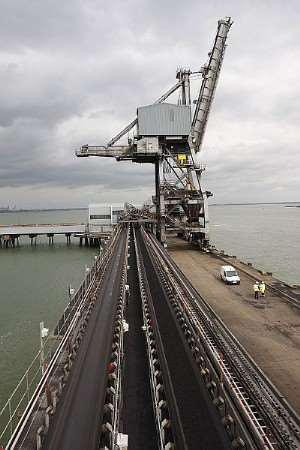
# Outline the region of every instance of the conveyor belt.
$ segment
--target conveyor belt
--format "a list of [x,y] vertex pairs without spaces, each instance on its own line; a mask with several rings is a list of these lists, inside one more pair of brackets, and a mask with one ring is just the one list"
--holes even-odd
[[99,426],[101,422],[107,376],[107,366],[111,348],[111,342],[113,319],[120,286],[121,269],[124,262],[126,234],[123,230],[113,256],[101,293],[101,302],[97,301],[93,312],[88,323],[87,329],[79,349],[67,384],[65,388],[50,426],[49,432],[43,447],[48,450],[78,450],[87,449],[92,450],[98,448],[99,440]]
[[[142,329],[143,324],[142,305],[137,269],[136,257],[133,242],[130,249],[128,277],[127,282],[130,287],[130,297],[125,316],[129,326],[129,332],[125,334],[125,351],[123,377],[123,402],[121,418],[122,426],[122,431],[129,436],[129,448],[132,450],[154,450],[158,449],[156,430],[150,389],[149,370],[146,349],[145,334]],[[133,240],[133,234],[131,229],[131,243]]]
[[199,371],[192,357],[176,321],[156,272],[152,261],[140,233],[137,233],[138,241],[143,257],[157,321],[171,378],[182,427],[187,445],[189,450],[230,449],[231,445],[225,433],[215,409],[212,404],[207,391],[201,382],[199,375]]
[[[234,423],[240,427],[238,435],[232,432],[231,425],[228,430],[232,436],[237,436],[235,442],[247,441],[250,448],[274,448],[298,449],[300,432],[299,419],[283,400],[281,394],[273,387],[265,376],[256,366],[249,356],[203,299],[194,289],[159,243],[150,235],[143,234],[155,263],[155,267],[160,267],[159,273],[170,296],[173,309],[177,311],[176,315],[181,318],[181,325],[185,330],[185,334],[195,358],[200,364],[201,371],[216,405],[220,405],[220,412],[223,417],[224,424]],[[223,407],[226,402],[230,410],[230,422]]]

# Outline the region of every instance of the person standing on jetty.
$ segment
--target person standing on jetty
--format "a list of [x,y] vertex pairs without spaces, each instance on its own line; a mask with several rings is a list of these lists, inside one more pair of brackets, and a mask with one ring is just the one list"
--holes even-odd
[[259,286],[259,290],[263,298],[264,296],[265,298],[265,293],[266,287],[264,281],[260,281]]
[[258,298],[258,295],[260,291],[259,283],[257,280],[253,286],[254,296],[254,297],[257,301]]

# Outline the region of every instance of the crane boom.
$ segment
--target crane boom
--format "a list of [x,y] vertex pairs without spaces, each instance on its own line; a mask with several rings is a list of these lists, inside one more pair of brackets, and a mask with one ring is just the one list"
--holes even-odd
[[[132,129],[138,122],[137,118],[136,118],[120,132],[109,141],[106,146],[95,146],[83,145],[79,150],[75,152],[77,157],[99,156],[102,157],[114,157],[119,160],[124,159],[122,160],[130,159],[133,149],[131,145],[123,145],[115,146],[114,144],[122,137]],[[153,104],[158,104],[163,102],[184,83],[181,79],[159,98]]]
[[90,146],[86,144],[81,147],[79,151],[76,151],[76,156],[79,157],[97,156],[106,157],[113,157],[118,159],[119,158],[124,157],[125,160],[128,153],[131,149],[130,145],[125,146],[113,146],[109,147],[103,146]]
[[196,153],[200,151],[204,136],[208,118],[218,80],[219,75],[223,60],[226,44],[227,35],[232,24],[231,18],[229,17],[218,21],[218,26],[213,48],[209,55],[209,59],[208,64],[204,66],[201,70],[203,78],[196,106],[193,118],[189,140],[190,146]]

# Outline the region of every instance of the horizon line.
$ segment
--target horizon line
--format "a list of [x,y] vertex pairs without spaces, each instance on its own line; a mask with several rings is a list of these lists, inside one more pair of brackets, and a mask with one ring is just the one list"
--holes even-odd
[[[55,211],[80,210],[84,210],[88,209],[88,205],[84,207],[62,207],[44,208],[38,207],[40,208],[26,208],[12,209],[8,211],[2,211],[5,213],[21,212],[30,211]],[[269,202],[265,201],[267,202],[235,202],[231,203],[227,202],[223,203],[210,203],[209,206],[240,206],[247,205],[280,204],[300,204],[300,201],[287,201],[273,202]],[[0,208],[0,212],[1,214],[1,210]],[[115,202],[110,202],[113,203]]]

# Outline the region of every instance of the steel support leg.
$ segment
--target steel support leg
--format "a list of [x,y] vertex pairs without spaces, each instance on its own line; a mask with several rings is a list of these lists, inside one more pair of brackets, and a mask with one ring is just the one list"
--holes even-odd
[[160,159],[155,162],[155,180],[156,202],[156,213],[157,219],[156,232],[156,236],[158,240],[163,243],[167,242],[166,241],[165,224],[165,206],[164,195],[163,191],[161,187],[161,181],[163,178],[163,161],[164,160]]

